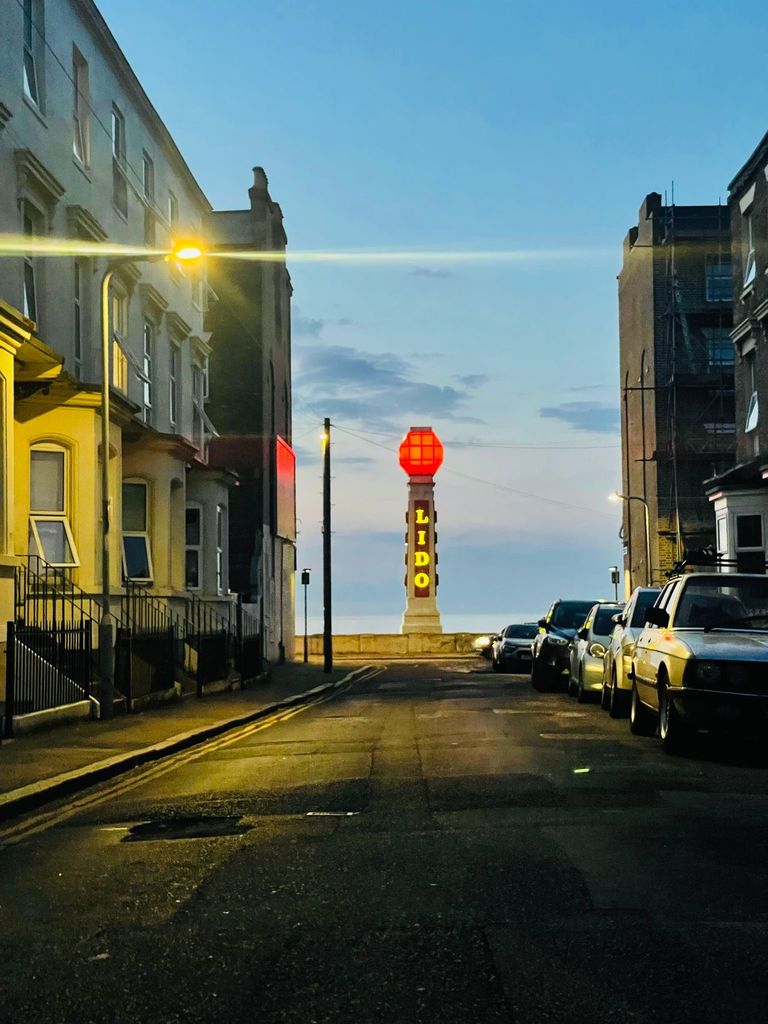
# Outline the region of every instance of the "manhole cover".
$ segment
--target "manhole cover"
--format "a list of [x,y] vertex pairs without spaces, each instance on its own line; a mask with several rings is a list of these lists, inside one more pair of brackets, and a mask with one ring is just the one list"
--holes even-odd
[[244,834],[251,829],[253,825],[243,824],[240,816],[223,816],[221,817],[189,817],[143,822],[132,827],[121,842],[209,838]]

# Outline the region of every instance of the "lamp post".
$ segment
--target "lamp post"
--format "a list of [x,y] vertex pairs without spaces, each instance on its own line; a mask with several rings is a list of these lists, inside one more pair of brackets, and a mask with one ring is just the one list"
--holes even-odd
[[650,518],[649,507],[647,501],[643,498],[639,496],[629,495],[624,495],[618,492],[614,492],[608,496],[608,500],[613,501],[623,501],[627,502],[634,501],[638,501],[643,505],[644,511],[646,562],[646,585],[651,586],[653,579],[651,559]]
[[110,521],[111,499],[109,483],[110,395],[110,340],[109,289],[114,274],[120,267],[133,262],[150,261],[172,257],[187,262],[197,260],[204,254],[198,246],[189,242],[177,243],[167,254],[132,255],[110,261],[103,275],[101,285],[101,368],[102,376],[101,399],[101,481],[102,503],[101,554],[102,613],[98,631],[99,645],[99,668],[101,684],[100,718],[112,719],[114,710],[114,643],[110,596]]
[[304,663],[308,663],[308,631],[307,602],[308,588],[310,581],[310,574],[311,570],[308,568],[304,568],[301,574],[301,583],[304,588],[304,635],[303,658]]

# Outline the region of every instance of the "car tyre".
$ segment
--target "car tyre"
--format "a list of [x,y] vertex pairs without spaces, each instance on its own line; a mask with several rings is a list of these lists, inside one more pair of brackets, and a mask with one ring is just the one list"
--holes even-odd
[[619,690],[617,683],[617,679],[615,670],[613,670],[608,704],[609,716],[615,719],[623,718],[627,716],[627,700],[624,692]]
[[667,752],[673,753],[683,751],[691,741],[693,732],[690,728],[681,718],[672,699],[670,688],[665,678],[662,684],[659,700],[659,732],[662,748]]
[[542,666],[540,658],[534,657],[531,666],[531,681],[533,688],[540,692],[543,692],[549,689],[548,683],[549,681],[546,666]]
[[501,671],[501,666],[499,662],[494,658],[491,665],[493,672],[498,673]]
[[655,735],[657,723],[657,719],[653,712],[649,709],[640,701],[635,681],[633,682],[629,717],[630,719],[630,730],[634,735],[647,736]]
[[571,674],[570,667],[568,677],[566,690],[569,697],[575,697],[577,693],[578,684],[573,678]]
[[605,680],[603,680],[600,697],[600,707],[604,710],[608,710],[610,705],[610,689],[606,687]]
[[576,694],[578,703],[584,704],[591,700],[591,693],[584,688],[583,671],[580,671],[578,685]]

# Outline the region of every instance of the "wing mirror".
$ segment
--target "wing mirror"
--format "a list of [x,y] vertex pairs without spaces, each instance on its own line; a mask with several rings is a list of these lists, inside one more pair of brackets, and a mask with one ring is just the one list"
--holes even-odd
[[588,632],[587,628],[583,627],[577,631],[577,637],[582,640],[588,640]]
[[624,625],[625,621],[622,613],[619,613],[613,616],[612,616],[611,620],[614,624],[619,625]]
[[666,627],[669,622],[669,614],[666,610],[656,606],[653,606],[646,611],[645,616],[646,623],[662,628]]
[[542,619],[539,619],[537,624],[539,628],[544,629],[546,630],[547,626],[547,620],[544,618],[540,618]]

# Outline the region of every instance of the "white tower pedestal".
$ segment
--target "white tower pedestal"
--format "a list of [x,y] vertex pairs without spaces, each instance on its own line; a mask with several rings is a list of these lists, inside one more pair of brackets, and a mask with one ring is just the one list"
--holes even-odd
[[411,476],[408,485],[409,498],[408,503],[405,562],[406,566],[405,586],[406,590],[406,605],[401,628],[401,633],[443,633],[436,598],[437,582],[437,567],[434,495],[434,479],[430,476]]

